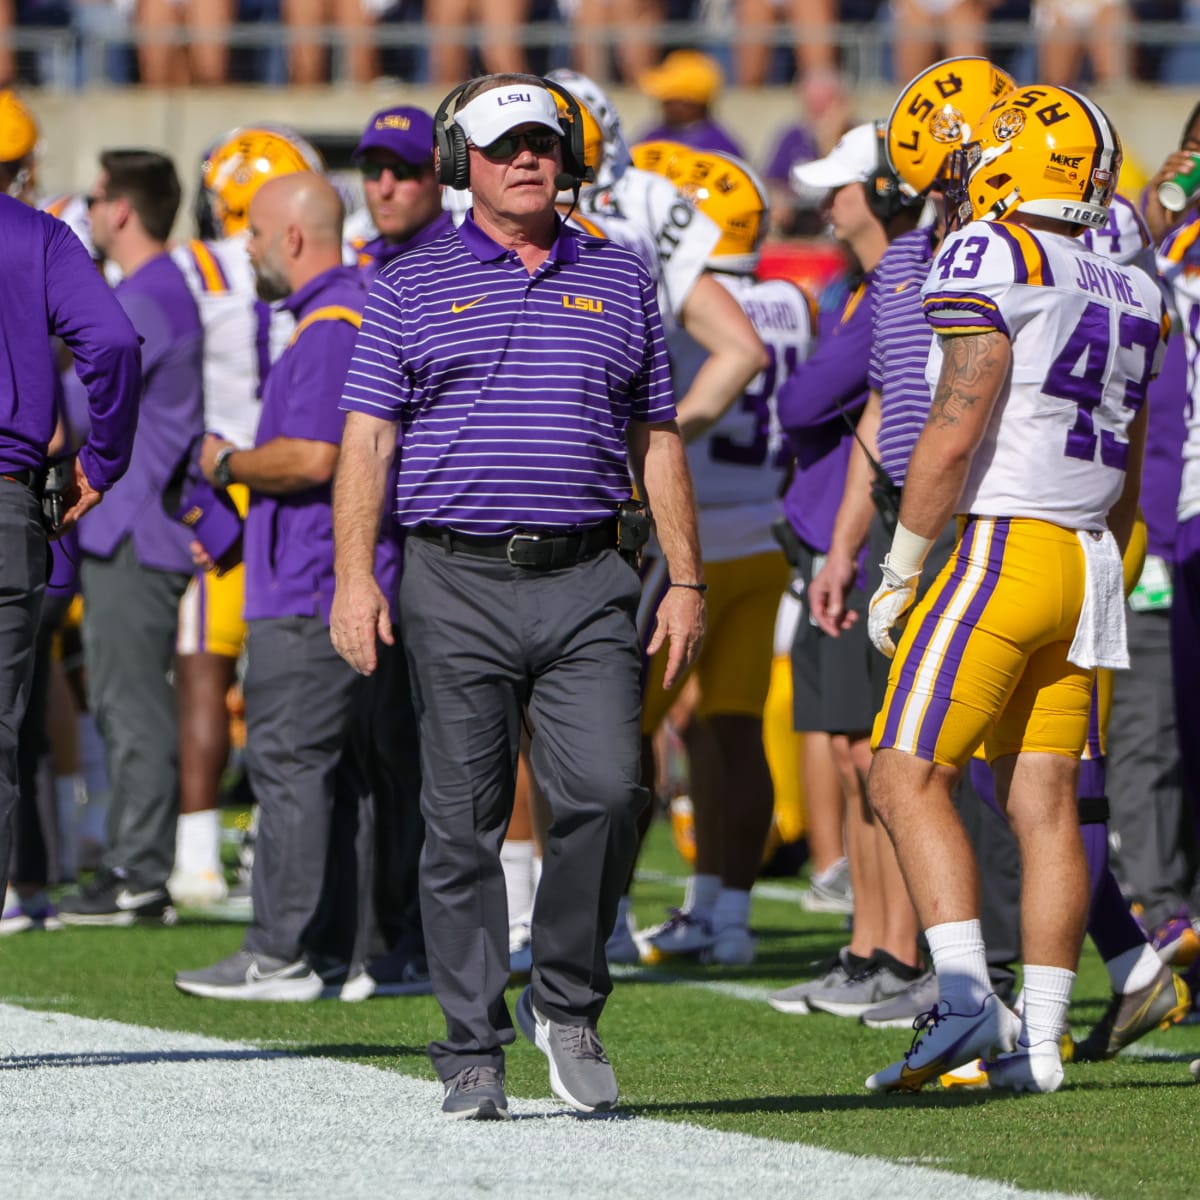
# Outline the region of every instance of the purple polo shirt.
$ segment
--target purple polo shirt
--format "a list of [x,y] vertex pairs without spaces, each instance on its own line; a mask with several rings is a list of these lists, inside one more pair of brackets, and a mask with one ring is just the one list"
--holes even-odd
[[373,283],[342,397],[342,408],[399,423],[396,516],[402,527],[429,525],[489,537],[520,530],[592,527],[611,517],[631,492],[625,436],[629,421],[666,422],[675,417],[669,368],[653,280],[639,257],[623,247],[557,222],[557,236],[547,259],[531,276],[516,254],[498,245],[475,224],[472,211],[462,225],[384,268]]
[[138,561],[147,568],[190,574],[194,568],[189,550],[190,532],[166,513],[161,500],[167,484],[203,428],[203,330],[197,307],[180,269],[166,251],[147,261],[118,284],[113,292],[142,340],[142,394],[130,468],[101,504],[79,521],[80,545],[86,554],[109,559],[127,536],[131,537]]
[[934,335],[924,316],[920,291],[932,263],[932,243],[929,229],[916,229],[900,236],[891,242],[874,271],[875,304],[869,382],[881,394],[881,412],[878,445],[880,461],[894,483],[902,487],[911,455],[928,415],[932,396],[924,374]]
[[786,186],[790,184],[790,173],[793,166],[802,163],[813,161],[820,156],[815,136],[805,125],[794,125],[783,132],[768,159],[764,172],[764,178],[770,182]]
[[369,284],[383,267],[410,250],[434,240],[454,227],[450,212],[442,211],[430,223],[423,227],[405,241],[393,242],[381,236],[365,244],[358,253],[369,261],[362,268]]
[[783,499],[784,512],[798,536],[817,552],[827,553],[843,488],[854,436],[845,417],[855,424],[867,398],[867,362],[870,354],[874,293],[869,277],[860,288],[845,292],[832,310],[821,312],[819,344],[813,354],[794,371],[781,387],[778,398],[778,417],[796,458],[795,472]]
[[57,415],[58,376],[49,344],[50,336],[61,337],[73,353],[75,370],[90,413],[91,433],[78,458],[90,482],[98,491],[108,491],[127,469],[131,460],[140,386],[140,356],[137,333],[75,234],[60,220],[0,194],[0,314],[4,335],[0,340],[0,473],[42,469]]
[[[344,314],[360,314],[366,297],[366,285],[358,269],[339,266],[323,272],[282,302],[281,307],[292,313],[297,327],[292,339],[273,365],[263,389],[263,403],[255,445],[260,446],[279,436],[341,445],[343,417],[337,405],[358,329]],[[244,530],[245,616],[247,620],[318,614],[327,624],[334,591],[331,485],[324,484],[278,496],[253,491]]]
[[743,149],[719,124],[710,118],[705,118],[683,126],[659,125],[645,131],[637,141],[643,142],[664,141],[680,143],[698,151],[715,151],[741,158],[745,157]]

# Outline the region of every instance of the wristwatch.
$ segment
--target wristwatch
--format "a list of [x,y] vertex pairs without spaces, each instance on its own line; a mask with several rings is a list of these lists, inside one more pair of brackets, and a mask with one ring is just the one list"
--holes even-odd
[[233,481],[232,472],[229,460],[236,450],[235,446],[226,446],[217,453],[214,461],[213,474],[218,485],[223,489],[227,489]]

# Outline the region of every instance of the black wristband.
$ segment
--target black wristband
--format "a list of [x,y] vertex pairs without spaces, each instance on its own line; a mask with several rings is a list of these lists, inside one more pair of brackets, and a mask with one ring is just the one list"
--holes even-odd
[[705,583],[683,582],[670,581],[669,587],[674,588],[682,588],[703,593],[707,592],[709,586]]

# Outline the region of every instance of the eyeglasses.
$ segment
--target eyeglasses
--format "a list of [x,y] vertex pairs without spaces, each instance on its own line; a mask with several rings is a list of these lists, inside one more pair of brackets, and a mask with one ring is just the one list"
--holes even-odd
[[548,131],[542,132],[528,132],[510,133],[501,136],[488,145],[477,147],[484,156],[492,160],[499,161],[513,158],[518,154],[522,143],[534,156],[547,156],[553,154],[560,141],[559,135]]
[[397,183],[417,180],[430,168],[430,164],[411,164],[399,161],[389,162],[381,162],[369,160],[365,160],[360,163],[360,170],[364,179],[369,181],[376,182],[380,181],[385,170],[391,173]]
[[93,195],[87,195],[85,198],[86,209],[90,212],[95,205],[107,202],[110,197]]

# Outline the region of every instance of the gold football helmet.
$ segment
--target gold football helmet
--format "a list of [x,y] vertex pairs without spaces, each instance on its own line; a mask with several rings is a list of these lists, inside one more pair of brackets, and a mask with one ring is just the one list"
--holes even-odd
[[964,56],[941,60],[915,77],[901,93],[888,119],[886,143],[889,162],[900,179],[902,190],[913,196],[925,193],[941,176],[950,154],[973,136],[980,118],[998,98],[1017,88],[1013,78],[984,57]]
[[669,177],[673,161],[680,156],[691,153],[691,149],[684,144],[668,140],[661,139],[637,144],[631,148],[630,152],[633,164],[636,168]]
[[719,227],[721,235],[708,260],[708,265],[716,269],[738,274],[751,274],[758,265],[762,244],[768,229],[770,206],[766,186],[746,162],[731,155],[713,151],[698,151],[681,147],[681,152],[669,157],[666,175],[687,198]]
[[1016,211],[1090,227],[1105,227],[1123,156],[1120,139],[1105,113],[1086,97],[1064,88],[1037,85],[1020,89],[996,102],[985,114],[974,137],[955,157],[947,190],[947,210],[957,204],[957,217],[964,222],[973,219],[996,220]]
[[325,165],[320,153],[298,134],[279,126],[262,125],[238,128],[225,135],[211,147],[201,164],[201,186],[210,195],[212,214],[218,236],[229,237],[241,232],[247,226],[250,201],[261,185],[271,178],[306,171],[324,173]]

